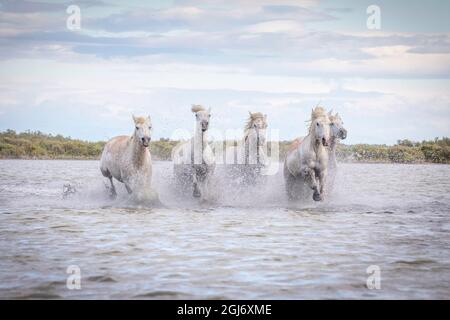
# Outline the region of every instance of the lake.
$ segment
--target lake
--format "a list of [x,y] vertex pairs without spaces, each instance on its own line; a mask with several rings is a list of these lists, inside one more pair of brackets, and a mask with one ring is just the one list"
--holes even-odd
[[[326,201],[317,203],[309,199],[294,203],[288,202],[285,197],[282,172],[268,178],[263,186],[243,188],[234,185],[218,170],[213,191],[217,200],[214,204],[202,205],[188,195],[174,190],[170,162],[154,162],[154,184],[165,207],[150,208],[133,204],[122,185],[118,188],[119,198],[109,199],[97,161],[37,161],[1,160],[0,168],[0,299],[51,299],[283,299],[450,299],[450,165],[340,164],[334,191]],[[74,289],[67,284],[69,266],[79,267],[80,290]],[[375,275],[380,288],[368,289],[367,280]],[[63,187],[67,183],[77,191],[63,198]]]

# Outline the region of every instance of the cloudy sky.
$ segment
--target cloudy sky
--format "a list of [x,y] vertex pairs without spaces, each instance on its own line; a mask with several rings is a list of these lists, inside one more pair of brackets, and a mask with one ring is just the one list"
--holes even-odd
[[[348,143],[394,143],[398,139],[422,140],[450,134],[450,1],[324,0],[172,0],[148,1],[128,0],[60,1],[0,0],[0,129],[35,130],[89,140],[104,140],[120,134],[129,134],[132,130],[131,113],[152,115],[155,138],[171,137],[176,129],[192,130],[194,119],[189,110],[192,103],[212,106],[212,126],[219,130],[241,128],[249,110],[267,113],[270,128],[279,130],[280,139],[291,139],[305,134],[305,123],[312,107],[319,103],[340,112],[349,132]],[[377,4],[381,10],[381,30],[367,29],[367,6]],[[65,24],[69,15],[66,10],[73,3],[81,9],[81,30],[69,30]]]

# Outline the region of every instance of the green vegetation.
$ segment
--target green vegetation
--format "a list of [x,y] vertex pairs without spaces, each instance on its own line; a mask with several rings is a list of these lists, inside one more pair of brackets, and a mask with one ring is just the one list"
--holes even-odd
[[[41,132],[31,132],[17,133],[11,129],[4,132],[0,132],[0,159],[99,159],[104,146],[106,142],[90,142],[72,139],[68,137],[48,135]],[[155,160],[163,160],[170,159],[172,149],[177,143],[164,138],[159,141],[151,142],[152,155]]]
[[[396,145],[392,146],[382,145],[373,145],[363,144],[351,145],[339,144],[337,150],[337,156],[340,161],[347,162],[375,162],[398,163],[450,163],[450,138],[445,137],[441,139],[437,138],[432,141],[413,142],[408,140],[399,140]],[[290,142],[284,141],[280,145],[280,158],[283,158],[289,148]]]
[[34,132],[27,131],[19,134],[12,130],[8,130],[5,132],[0,133],[0,158],[25,159],[97,159],[105,143],[99,142],[94,143],[71,139],[60,135],[54,136],[45,134],[38,131]]
[[370,162],[383,162],[406,163],[420,163],[424,162],[435,163],[450,163],[450,139],[446,137],[441,139],[437,138],[432,141],[413,142],[408,140],[399,140],[396,145],[392,146],[380,145],[367,145],[365,144],[348,146],[346,145],[340,145],[338,149],[338,158],[349,161]]
[[[59,135],[55,136],[37,132],[31,132],[17,133],[11,129],[0,133],[0,159],[98,159],[106,142],[90,142],[73,139]],[[337,151],[338,158],[342,161],[351,162],[383,162],[406,163],[421,163],[425,162],[438,163],[450,163],[450,138],[437,139],[433,141],[414,142],[407,140],[399,140],[395,146],[361,144],[355,145],[339,145]],[[151,142],[152,157],[156,160],[169,160],[171,156],[171,151],[178,142],[165,139]],[[283,159],[290,145],[290,141],[284,141],[279,144],[280,152],[280,159]]]

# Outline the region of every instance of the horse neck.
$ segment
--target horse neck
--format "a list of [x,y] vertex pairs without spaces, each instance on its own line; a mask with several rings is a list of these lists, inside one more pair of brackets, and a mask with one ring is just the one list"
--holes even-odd
[[207,145],[207,131],[203,132],[201,127],[202,126],[198,125],[196,126],[195,135],[192,144],[193,144],[191,152],[191,158],[193,162],[197,164],[205,162],[204,161],[203,156],[203,152],[205,149]]
[[197,150],[201,150],[202,152],[205,148],[207,144],[207,131],[203,132],[201,126],[197,124],[194,139],[194,145],[196,149]]
[[[246,129],[243,141],[243,145],[245,149],[245,161],[246,163],[250,162],[250,146],[256,144],[255,156],[256,158],[256,164],[260,164],[260,157],[262,156],[262,152],[260,144],[258,140],[260,139],[259,132],[255,129],[256,128]],[[254,134],[250,133],[254,132]]]
[[313,129],[311,129],[307,137],[308,139],[309,137],[310,150],[312,150],[316,155],[317,156],[320,152],[322,150],[325,148],[321,142],[317,142],[315,138],[315,134]]
[[336,148],[339,141],[337,137],[332,137],[330,144],[330,153],[329,151],[330,158],[330,162],[332,166],[336,166]]
[[317,156],[318,155],[322,152],[320,151],[322,151],[326,148],[320,141],[318,142],[317,143],[316,139],[312,139],[311,143],[313,144],[313,149]]
[[132,149],[132,161],[134,166],[140,168],[138,167],[142,167],[147,156],[147,149],[142,146],[138,141],[138,139],[135,134],[131,139]]
[[242,144],[245,146],[250,142],[251,136],[252,138],[251,131],[253,129],[245,129],[244,134],[243,141],[242,139]]
[[332,136],[330,140],[330,151],[333,153],[335,153],[337,146],[337,145],[339,142],[339,138],[335,136]]

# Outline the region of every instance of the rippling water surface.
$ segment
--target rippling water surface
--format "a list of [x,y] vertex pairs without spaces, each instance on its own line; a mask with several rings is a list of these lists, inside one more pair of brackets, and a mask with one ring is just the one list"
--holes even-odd
[[[215,185],[216,204],[200,205],[188,195],[175,192],[172,186],[172,169],[170,163],[160,162],[154,164],[154,182],[165,208],[150,208],[133,204],[123,187],[118,188],[119,196],[114,202],[109,199],[96,161],[0,161],[0,298],[33,298],[56,299],[60,298],[177,299],[218,298],[244,299],[359,298],[431,298],[450,299],[450,166],[438,165],[340,164],[334,192],[324,203],[303,202],[289,204],[285,198],[281,173],[268,178],[265,186],[247,189],[239,188],[226,182],[219,171]],[[366,285],[368,266],[377,265],[381,273],[381,290],[369,290]],[[69,265],[79,266],[81,273],[81,290],[69,290],[66,285]],[[76,193],[63,199],[63,185],[69,183],[77,189]]]

